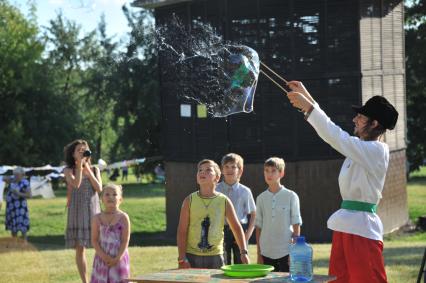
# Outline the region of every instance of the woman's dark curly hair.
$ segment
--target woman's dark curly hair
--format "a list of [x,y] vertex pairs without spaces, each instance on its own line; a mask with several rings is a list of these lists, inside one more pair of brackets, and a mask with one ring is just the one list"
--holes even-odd
[[75,162],[76,162],[73,156],[73,154],[75,150],[76,147],[81,144],[85,145],[88,147],[89,147],[87,141],[80,139],[76,139],[78,140],[75,140],[64,147],[64,154],[65,162],[68,168],[72,168],[75,166]]

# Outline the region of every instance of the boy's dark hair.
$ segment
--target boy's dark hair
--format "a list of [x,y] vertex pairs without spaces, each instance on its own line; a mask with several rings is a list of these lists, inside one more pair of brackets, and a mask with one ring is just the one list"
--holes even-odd
[[285,163],[283,159],[278,157],[271,157],[267,159],[264,164],[264,167],[273,167],[277,169],[281,172],[284,172],[285,168]]
[[75,165],[75,157],[74,159],[73,154],[74,152],[76,147],[81,144],[85,145],[88,147],[89,147],[87,141],[80,139],[76,139],[78,140],[75,140],[64,147],[64,154],[65,162],[68,168],[73,168]]
[[225,164],[230,163],[236,163],[237,167],[241,170],[242,168],[243,170],[244,162],[243,158],[239,155],[235,153],[229,153],[225,155],[224,155],[221,161],[221,166],[223,167]]

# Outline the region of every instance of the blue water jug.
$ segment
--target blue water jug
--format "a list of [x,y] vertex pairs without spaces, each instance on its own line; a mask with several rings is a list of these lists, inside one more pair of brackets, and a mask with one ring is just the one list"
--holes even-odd
[[313,272],[312,261],[313,251],[312,247],[305,242],[305,236],[300,236],[296,238],[296,243],[290,245],[290,275],[291,281],[296,282],[306,282],[311,281],[313,276]]

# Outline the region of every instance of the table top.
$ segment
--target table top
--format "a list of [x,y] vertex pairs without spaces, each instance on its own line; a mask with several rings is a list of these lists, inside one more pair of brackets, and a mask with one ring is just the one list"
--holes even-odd
[[[245,283],[249,282],[264,283],[280,283],[291,282],[288,273],[278,272],[272,272],[264,277],[248,278],[236,278],[225,276],[222,270],[216,269],[199,269],[191,268],[189,269],[179,269],[167,270],[155,273],[147,274],[132,278],[127,279],[127,282],[157,283],[200,283],[214,282],[215,283]],[[328,282],[336,278],[332,276],[322,275],[314,275],[312,283]]]

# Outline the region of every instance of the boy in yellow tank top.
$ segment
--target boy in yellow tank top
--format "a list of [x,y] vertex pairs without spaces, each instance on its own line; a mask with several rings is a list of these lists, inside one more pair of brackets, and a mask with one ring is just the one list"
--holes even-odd
[[233,232],[241,253],[241,259],[243,263],[249,263],[246,241],[243,230],[239,222],[231,201],[223,194],[216,192],[216,186],[220,178],[220,167],[212,160],[204,159],[198,163],[197,180],[200,189],[186,197],[182,205],[177,233],[178,257],[178,262],[179,268],[220,268],[223,264],[223,244],[224,236],[223,232],[225,217]]

